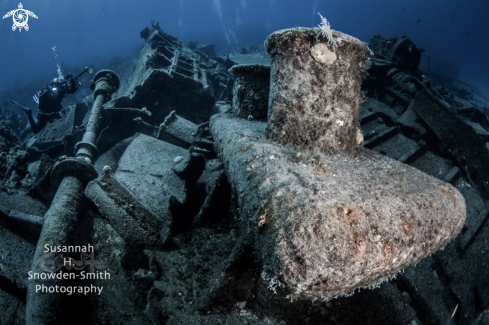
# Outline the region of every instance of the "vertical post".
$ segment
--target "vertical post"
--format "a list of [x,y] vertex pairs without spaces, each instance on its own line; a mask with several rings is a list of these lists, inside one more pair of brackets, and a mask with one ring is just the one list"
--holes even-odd
[[235,80],[233,91],[233,105],[232,114],[241,118],[252,120],[267,120],[268,106],[268,100],[270,85],[270,67],[259,64],[247,64],[245,65],[237,65],[232,67],[227,71],[231,72]]
[[357,117],[362,98],[360,84],[365,72],[365,62],[372,53],[366,44],[348,35],[335,31],[332,35],[338,46],[336,50],[327,46],[328,40],[321,35],[319,28],[296,28],[278,31],[270,35],[265,42],[265,46],[272,59],[271,68],[271,80],[269,102],[267,138],[282,144],[289,145],[299,150],[312,150],[316,148],[325,153],[352,152],[363,144],[363,138]]

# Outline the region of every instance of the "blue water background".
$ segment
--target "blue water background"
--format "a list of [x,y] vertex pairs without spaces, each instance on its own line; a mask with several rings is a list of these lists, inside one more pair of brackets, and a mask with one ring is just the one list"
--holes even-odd
[[[417,46],[426,50],[423,54],[421,68],[426,68],[428,56],[432,57],[431,66],[433,71],[472,83],[482,92],[489,94],[489,0],[442,1],[344,0],[306,0],[296,1],[274,0],[151,0],[135,1],[113,0],[22,0],[24,8],[35,13],[39,19],[28,17],[29,31],[12,31],[12,17],[0,20],[0,102],[4,100],[1,93],[9,89],[21,90],[26,84],[47,81],[56,76],[57,65],[81,70],[85,64],[92,64],[96,70],[107,67],[101,66],[118,57],[131,57],[142,43],[139,33],[153,18],[165,32],[184,40],[184,44],[196,40],[202,45],[209,43],[217,45],[216,52],[223,54],[255,44],[261,46],[266,37],[275,30],[299,26],[306,27],[317,26],[320,21],[319,12],[328,19],[333,29],[349,34],[367,43],[375,32],[386,38],[407,35]],[[0,16],[18,7],[19,1],[0,0]]]

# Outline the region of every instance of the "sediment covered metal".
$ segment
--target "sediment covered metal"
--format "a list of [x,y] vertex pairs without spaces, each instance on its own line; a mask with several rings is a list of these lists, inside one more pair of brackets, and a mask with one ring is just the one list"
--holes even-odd
[[[78,223],[78,219],[83,203],[84,196],[83,192],[86,184],[98,175],[91,164],[95,158],[97,151],[96,142],[101,125],[101,114],[104,104],[119,86],[119,79],[116,74],[109,70],[101,70],[95,75],[90,87],[94,92],[95,99],[87,128],[82,141],[76,145],[77,153],[77,158],[62,159],[54,165],[50,175],[50,181],[53,186],[59,186],[49,209],[45,214],[43,227],[36,247],[31,274],[52,273],[58,270],[47,271],[40,268],[41,256],[46,253],[46,247],[69,246],[73,239]],[[38,285],[53,288],[57,285],[62,286],[65,280],[50,279],[52,280],[33,281],[29,282],[27,289],[26,312],[26,324],[58,324],[60,320],[56,318],[62,313],[61,305],[64,294],[51,292],[45,293],[39,291]]]
[[98,150],[96,146],[96,141],[101,130],[103,105],[110,99],[112,93],[116,91],[119,87],[120,83],[118,76],[110,70],[101,70],[96,73],[89,88],[94,91],[94,98],[95,100],[90,115],[86,131],[81,142],[77,143],[75,147],[77,151],[75,156],[86,158],[93,162],[98,154]]
[[243,64],[239,65],[235,65],[228,70],[234,77],[235,81],[233,89],[233,107],[232,112],[235,116],[251,120],[259,120],[266,121],[267,119],[270,84],[270,68],[271,67],[259,64]]
[[[46,254],[46,244],[49,248],[62,245],[70,245],[74,237],[81,207],[83,203],[84,194],[83,196],[84,184],[74,176],[68,176],[62,180],[57,192],[49,209],[44,216],[44,223],[35,252],[30,275],[33,277],[47,272],[40,268],[37,262],[42,261],[41,257]],[[66,295],[62,294],[49,292],[42,292],[42,287],[49,288],[54,288],[66,285],[66,280],[49,279],[43,280],[39,280],[29,279],[27,290],[26,315],[26,324],[58,324],[60,320],[55,317],[62,312],[61,304]],[[54,260],[56,254],[52,254],[47,260]]]
[[321,35],[319,28],[296,28],[278,31],[270,35],[265,42],[265,46],[272,59],[271,68],[268,116],[269,125],[266,136],[276,142],[300,149],[312,149],[316,148],[325,153],[352,152],[364,143],[357,118],[359,105],[362,99],[360,84],[365,72],[365,62],[372,53],[366,44],[348,35],[334,31],[332,35],[338,46],[335,52],[325,44],[329,41]]
[[210,126],[220,158],[224,163],[228,178],[238,198],[242,223],[246,230],[254,235],[255,249],[263,264],[263,278],[269,280],[273,289],[282,283],[292,298],[327,299],[350,292],[356,288],[375,285],[444,246],[460,232],[465,221],[465,201],[462,195],[452,186],[409,166],[366,149],[357,150],[356,155],[342,154],[331,155],[315,154],[293,150],[271,142],[265,138],[266,122],[251,122],[221,114],[213,116]]

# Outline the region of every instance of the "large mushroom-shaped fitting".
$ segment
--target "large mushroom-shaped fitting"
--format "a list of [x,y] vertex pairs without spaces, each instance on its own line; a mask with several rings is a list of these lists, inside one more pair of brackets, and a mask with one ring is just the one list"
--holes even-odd
[[95,100],[100,93],[108,97],[106,100],[108,100],[113,93],[118,90],[120,84],[120,80],[118,76],[113,71],[106,69],[98,71],[95,75],[93,79],[90,83],[90,88],[94,93],[94,98]]
[[[278,31],[270,35],[265,42],[265,46],[272,59],[268,119],[267,137],[273,141],[299,149],[312,150],[316,148],[325,153],[352,153],[364,143],[357,118],[362,96],[360,86],[362,78],[365,74],[365,62],[372,53],[366,44],[348,35],[333,30],[333,41],[326,38],[319,28],[295,28]],[[336,51],[329,44],[337,43]]]

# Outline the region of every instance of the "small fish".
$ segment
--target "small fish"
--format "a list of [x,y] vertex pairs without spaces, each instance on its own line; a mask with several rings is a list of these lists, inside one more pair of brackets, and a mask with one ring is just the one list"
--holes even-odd
[[458,303],[455,307],[455,308],[451,316],[451,318],[453,318],[458,308],[459,304]]
[[417,22],[418,23],[422,20],[420,19],[418,19]]
[[403,11],[406,11],[405,8],[402,8]]

